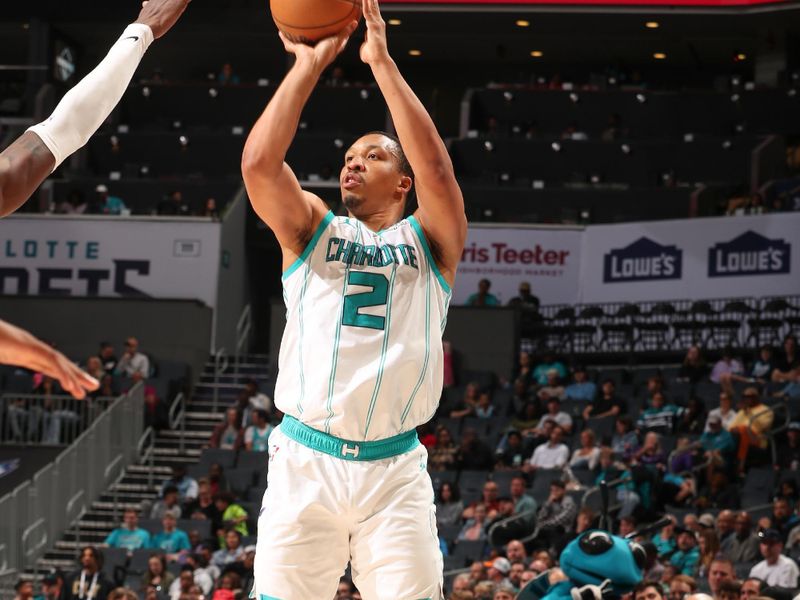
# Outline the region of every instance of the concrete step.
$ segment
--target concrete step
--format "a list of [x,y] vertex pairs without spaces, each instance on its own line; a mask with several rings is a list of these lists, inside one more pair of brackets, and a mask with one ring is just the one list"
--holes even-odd
[[159,447],[157,446],[154,450],[154,456],[160,458],[169,458],[175,462],[184,462],[188,464],[194,464],[199,458],[200,454],[200,450],[188,449],[181,453],[177,448]]
[[212,427],[218,423],[224,420],[224,413],[192,410],[186,412],[187,424],[192,422],[205,423]]
[[115,490],[119,492],[139,492],[151,494],[158,494],[161,486],[155,485],[149,485],[145,483],[118,482],[107,488],[110,490]]
[[152,468],[148,465],[144,464],[138,465],[134,464],[129,466],[127,470],[128,474],[147,474],[152,471],[154,474],[158,473],[167,476],[171,475],[171,469],[168,467],[154,465]]
[[186,431],[182,432],[181,431],[165,430],[160,431],[157,435],[156,442],[156,447],[163,441],[171,441],[174,439],[179,439],[183,435],[187,440],[192,439],[207,440],[210,431],[206,430],[200,431],[187,429]]

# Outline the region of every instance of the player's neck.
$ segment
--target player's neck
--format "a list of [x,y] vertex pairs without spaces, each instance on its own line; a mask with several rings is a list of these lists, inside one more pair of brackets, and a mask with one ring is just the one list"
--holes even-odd
[[391,227],[402,220],[402,213],[388,209],[369,214],[356,215],[348,210],[348,216],[358,220],[366,226],[371,232],[380,232]]

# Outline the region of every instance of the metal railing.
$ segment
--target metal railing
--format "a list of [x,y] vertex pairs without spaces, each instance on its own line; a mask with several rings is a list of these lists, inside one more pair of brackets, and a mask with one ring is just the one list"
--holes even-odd
[[137,455],[142,463],[148,464],[148,486],[152,488],[154,484],[154,471],[155,431],[149,426],[142,434],[137,444]]
[[183,453],[185,446],[186,420],[186,402],[184,394],[181,391],[174,399],[169,411],[168,419],[170,431],[180,431],[179,442],[179,451]]
[[243,310],[237,323],[236,332],[236,341],[234,371],[234,382],[239,383],[239,364],[241,355],[243,349],[247,350],[249,347],[249,340],[252,327],[252,314],[251,305],[247,304]]
[[140,455],[144,415],[143,385],[139,383],[127,394],[118,398],[96,416],[91,424],[50,464],[38,471],[33,478],[0,499],[0,548],[4,549],[3,561],[9,569],[21,570],[35,565],[51,541],[57,539],[73,520],[85,512],[87,505],[107,488],[112,479],[121,477],[125,467]]
[[214,367],[213,390],[213,411],[216,412],[218,408],[219,396],[219,388],[220,384],[219,379],[222,374],[229,368],[229,359],[226,349],[223,347],[218,349],[214,355]]
[[34,444],[51,445],[70,444],[97,419],[116,398],[110,397],[100,397],[95,399],[77,400],[67,395],[30,394],[22,393],[4,393],[0,399],[0,413],[3,417],[3,425],[0,431],[0,442],[14,444]]

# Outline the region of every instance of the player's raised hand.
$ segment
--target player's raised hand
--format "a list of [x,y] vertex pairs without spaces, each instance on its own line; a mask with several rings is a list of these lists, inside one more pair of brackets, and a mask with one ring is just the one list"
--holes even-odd
[[337,35],[328,37],[320,40],[313,46],[300,42],[290,40],[283,32],[279,31],[279,35],[287,52],[294,54],[299,61],[307,60],[313,62],[314,65],[320,69],[327,67],[345,47],[351,35],[357,26],[358,21],[353,21],[341,31]]
[[147,0],[142,3],[142,8],[136,22],[148,25],[153,32],[155,40],[162,37],[177,21],[188,5],[191,0]]
[[378,0],[362,0],[362,10],[367,27],[365,34],[365,39],[360,48],[360,57],[363,62],[370,65],[390,58],[389,57],[386,35],[386,25],[381,15],[379,7]]
[[59,381],[63,389],[78,399],[84,398],[87,391],[93,391],[99,388],[99,382],[76,366],[66,357],[56,350],[25,331],[13,325],[0,321],[0,363],[23,367],[43,374]]

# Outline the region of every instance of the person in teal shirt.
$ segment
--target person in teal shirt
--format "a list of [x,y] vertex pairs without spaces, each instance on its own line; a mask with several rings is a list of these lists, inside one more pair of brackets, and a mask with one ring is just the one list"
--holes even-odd
[[115,529],[106,537],[104,543],[110,547],[115,548],[124,548],[130,551],[150,547],[151,540],[150,535],[146,530],[138,527],[138,515],[135,510],[129,508],[124,511],[123,520],[123,526]]
[[498,298],[489,292],[492,283],[487,279],[481,279],[478,285],[478,292],[470,295],[467,300],[466,305],[471,306],[499,306],[500,304]]
[[151,548],[162,550],[168,555],[173,555],[185,550],[191,550],[191,544],[187,534],[182,530],[176,528],[177,522],[174,516],[167,512],[162,519],[163,531],[155,535],[152,539]]
[[694,533],[684,528],[676,527],[677,536],[677,551],[670,557],[670,563],[682,574],[694,577],[696,575],[699,558],[699,550]]
[[557,372],[559,380],[563,380],[567,376],[568,372],[566,366],[561,362],[555,358],[553,354],[549,353],[544,355],[543,361],[536,366],[533,372],[533,379],[538,385],[543,386],[548,385],[548,372],[553,369]]

